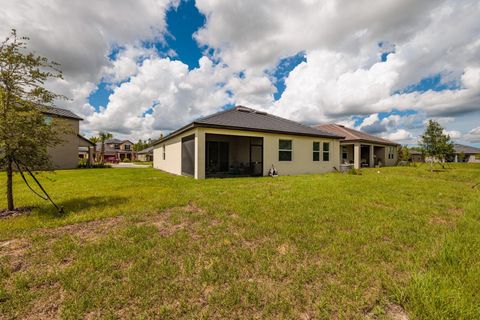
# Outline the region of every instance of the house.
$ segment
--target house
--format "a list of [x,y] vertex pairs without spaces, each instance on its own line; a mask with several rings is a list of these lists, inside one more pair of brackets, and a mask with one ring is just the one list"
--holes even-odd
[[47,107],[42,107],[42,111],[46,123],[51,123],[54,118],[58,124],[66,128],[66,132],[62,133],[59,137],[62,142],[53,147],[48,147],[48,153],[54,169],[70,169],[77,168],[79,159],[79,147],[87,147],[86,153],[90,156],[93,149],[93,145],[90,141],[79,134],[79,129],[81,118],[69,110],[59,108]]
[[356,168],[364,167],[387,166],[393,166],[397,164],[399,144],[376,136],[372,135],[337,124],[322,124],[314,126],[314,127],[325,132],[346,137],[340,141],[341,149],[341,162],[352,164]]
[[343,136],[327,132],[263,112],[241,106],[233,108],[199,119],[171,133],[154,144],[154,168],[178,175],[192,176],[197,179],[214,177],[249,176],[266,176],[272,166],[282,175],[332,172],[340,165],[340,140]]
[[[133,143],[129,140],[110,139],[105,141],[104,161],[109,162],[116,162],[128,160],[131,161],[135,159],[135,154],[133,150]],[[96,146],[96,153],[100,156],[102,148],[102,143],[98,142]]]
[[414,162],[425,162],[425,158],[422,152],[420,151],[410,149],[409,152],[409,161]]
[[146,162],[149,161],[153,161],[153,151],[154,147],[153,146],[144,149],[138,152],[137,153],[137,160]]
[[476,163],[480,163],[480,148],[473,147],[460,144],[454,144],[454,162],[463,162]]

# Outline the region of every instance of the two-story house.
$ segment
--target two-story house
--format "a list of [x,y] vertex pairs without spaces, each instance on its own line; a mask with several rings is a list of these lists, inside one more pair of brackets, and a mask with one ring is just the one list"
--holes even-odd
[[67,129],[60,136],[61,142],[55,146],[48,148],[48,152],[52,165],[54,169],[70,169],[77,168],[79,160],[79,150],[84,148],[86,154],[85,157],[89,161],[93,160],[92,156],[93,152],[94,144],[87,139],[80,135],[79,130],[81,118],[69,110],[59,108],[47,107],[43,107],[42,111],[46,123],[53,123],[54,118],[57,124],[62,126]]
[[[133,143],[129,140],[110,139],[106,141],[105,140],[104,161],[109,162],[117,162],[127,160],[131,161],[135,159],[135,154],[133,150]],[[100,141],[96,146],[96,151],[97,155],[101,155],[102,144]]]

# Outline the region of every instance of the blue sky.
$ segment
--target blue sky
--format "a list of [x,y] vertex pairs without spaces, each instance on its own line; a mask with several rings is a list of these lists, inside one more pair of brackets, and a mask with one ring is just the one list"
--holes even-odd
[[87,136],[105,129],[121,137],[154,138],[197,118],[239,104],[259,109],[306,124],[335,122],[367,130],[402,143],[416,143],[424,122],[433,118],[440,122],[457,141],[480,145],[480,30],[478,1],[379,1],[375,6],[359,1],[337,4],[337,0],[236,2],[209,0],[155,0],[125,1],[105,0],[100,3],[51,1],[49,7],[32,0],[18,0],[5,3],[2,9],[4,23],[0,25],[0,35],[6,35],[12,27],[31,38],[31,49],[60,63],[64,72],[64,80],[51,83],[52,89],[71,98],[58,104],[83,116],[82,130]]

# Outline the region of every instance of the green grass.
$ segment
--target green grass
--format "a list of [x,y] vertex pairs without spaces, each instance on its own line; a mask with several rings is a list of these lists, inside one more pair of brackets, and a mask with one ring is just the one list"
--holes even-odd
[[[39,175],[47,190],[67,212],[60,216],[46,203],[35,198],[16,177],[15,192],[17,206],[32,205],[38,206],[30,215],[0,220],[0,318],[24,318],[30,316],[41,318],[159,318],[168,319],[217,318],[376,319],[393,318],[405,311],[411,319],[480,319],[480,186],[472,188],[480,179],[480,165],[458,165],[450,171],[430,173],[427,167],[405,167],[362,170],[360,175],[334,174],[264,178],[214,179],[201,181],[169,175],[153,169],[104,169],[63,171]],[[0,193],[5,194],[5,185],[0,183]],[[1,199],[0,208],[5,206],[5,200]]]

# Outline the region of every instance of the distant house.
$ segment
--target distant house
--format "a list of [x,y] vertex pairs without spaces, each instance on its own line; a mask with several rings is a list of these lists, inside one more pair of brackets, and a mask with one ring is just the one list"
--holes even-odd
[[398,150],[399,144],[388,140],[337,124],[323,124],[314,126],[316,128],[320,130],[345,137],[344,139],[340,140],[341,152],[341,162],[344,163],[353,164],[355,168],[381,166],[393,166],[397,164],[398,156]]
[[153,151],[154,147],[153,146],[144,149],[138,152],[137,153],[137,160],[146,162],[147,161],[153,161]]
[[345,136],[331,133],[260,111],[240,106],[227,110],[199,119],[171,133],[154,144],[154,168],[179,175],[193,176],[198,179],[215,177],[252,176],[266,176],[273,166],[280,175],[286,175],[331,172],[338,168],[340,163],[340,140]]
[[454,150],[455,154],[454,158],[454,162],[463,162],[476,163],[480,163],[480,148],[473,147],[460,144],[454,144]]
[[422,152],[421,151],[413,150],[410,149],[409,152],[409,160],[412,162],[424,162],[425,160],[425,158]]
[[[133,150],[133,143],[129,140],[110,139],[105,141],[104,160],[107,162],[117,162],[127,160],[131,161],[135,159],[135,154]],[[96,152],[99,156],[101,154],[102,144],[101,142],[98,142],[96,146]]]
[[41,109],[47,123],[51,123],[54,117],[61,126],[66,126],[67,132],[62,134],[58,137],[63,141],[56,146],[47,148],[54,169],[68,169],[77,168],[79,159],[79,148],[86,148],[85,153],[89,159],[92,159],[91,155],[93,150],[94,145],[90,141],[79,134],[79,129],[81,118],[69,110],[58,108],[46,107]]

